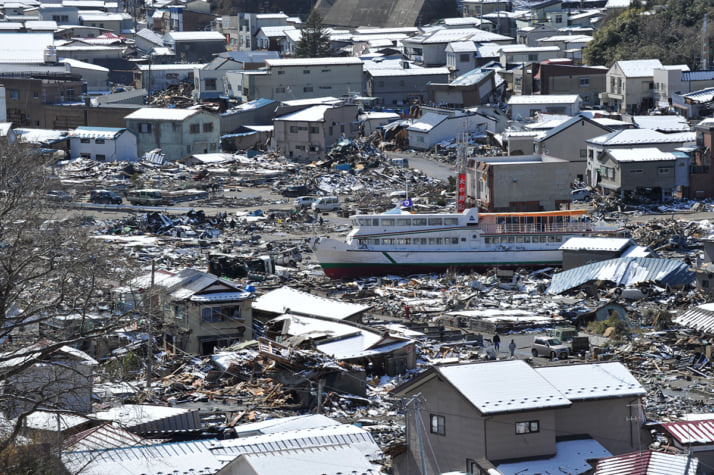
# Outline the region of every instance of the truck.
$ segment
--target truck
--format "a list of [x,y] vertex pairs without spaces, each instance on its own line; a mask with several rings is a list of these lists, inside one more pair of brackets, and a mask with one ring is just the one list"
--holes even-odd
[[590,348],[589,338],[586,336],[581,336],[578,331],[574,326],[560,326],[553,328],[548,332],[548,337],[557,338],[568,346],[571,355],[584,355]]

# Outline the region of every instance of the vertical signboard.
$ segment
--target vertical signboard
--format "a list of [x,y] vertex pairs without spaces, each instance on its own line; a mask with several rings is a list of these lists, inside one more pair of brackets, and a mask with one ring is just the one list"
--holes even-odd
[[459,213],[463,212],[465,208],[466,194],[466,173],[458,173],[458,183],[457,206],[457,210]]

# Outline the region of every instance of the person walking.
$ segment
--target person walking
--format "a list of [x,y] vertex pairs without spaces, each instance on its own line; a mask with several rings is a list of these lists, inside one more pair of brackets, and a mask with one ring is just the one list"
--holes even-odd
[[494,349],[496,353],[499,353],[500,349],[500,336],[497,334],[495,334],[492,340],[493,341]]
[[517,346],[514,340],[515,339],[512,339],[509,345],[510,354],[511,358],[514,358],[514,354]]

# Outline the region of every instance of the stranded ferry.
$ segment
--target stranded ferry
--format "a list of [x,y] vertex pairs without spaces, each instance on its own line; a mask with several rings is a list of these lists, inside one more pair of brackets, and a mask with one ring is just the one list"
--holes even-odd
[[315,242],[316,256],[326,275],[332,278],[359,277],[392,274],[408,274],[440,272],[450,268],[461,270],[475,270],[494,267],[506,268],[562,266],[562,252],[558,249],[566,239],[575,236],[611,235],[621,233],[624,228],[613,224],[591,221],[585,214],[585,210],[540,212],[480,213],[475,209],[467,209],[460,213],[428,214],[412,214],[397,209],[383,214],[350,216],[354,227],[344,242],[329,238],[321,238]]

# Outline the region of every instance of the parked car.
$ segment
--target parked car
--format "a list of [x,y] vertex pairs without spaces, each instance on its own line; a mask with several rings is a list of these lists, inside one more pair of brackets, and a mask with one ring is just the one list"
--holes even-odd
[[122,204],[123,200],[122,197],[115,192],[108,190],[92,190],[90,193],[89,200],[87,200],[91,203],[102,204]]
[[300,196],[295,199],[294,203],[295,207],[299,209],[310,208],[311,206],[317,199],[316,197],[308,196]]
[[286,197],[296,197],[304,195],[310,191],[306,185],[288,185],[281,190],[281,194]]
[[45,199],[56,202],[68,202],[72,200],[72,195],[64,190],[50,190],[45,193]]
[[553,359],[557,358],[562,359],[567,359],[569,355],[569,350],[568,346],[562,343],[562,341],[557,338],[551,337],[535,337],[532,346],[532,355],[535,357],[541,356]]
[[339,198],[336,196],[323,196],[325,197],[320,197],[314,201],[311,205],[312,210],[317,211],[331,211],[340,208]]

